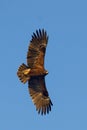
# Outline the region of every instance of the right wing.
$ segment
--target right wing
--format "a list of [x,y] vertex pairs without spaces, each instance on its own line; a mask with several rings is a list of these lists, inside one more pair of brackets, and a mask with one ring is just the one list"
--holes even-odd
[[39,111],[37,112],[42,114],[42,115],[50,112],[48,111],[51,111],[51,106],[53,105],[49,97],[45,84],[45,80],[43,76],[35,76],[37,77],[32,77],[29,81],[29,87],[28,85],[30,95],[34,104],[36,105],[36,110]]

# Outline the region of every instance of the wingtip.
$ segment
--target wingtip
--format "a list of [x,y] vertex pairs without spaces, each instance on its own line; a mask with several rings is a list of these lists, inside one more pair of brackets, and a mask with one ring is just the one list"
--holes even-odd
[[33,32],[32,39],[33,40],[35,38],[39,39],[37,38],[43,38],[47,39],[48,42],[48,36],[46,31],[43,27],[42,29],[38,28],[40,29],[36,29],[36,32]]
[[37,107],[36,105],[36,109],[38,112],[38,114],[45,115],[49,114],[49,112],[50,112],[53,105],[50,99],[50,103],[48,105],[44,105],[38,108]]

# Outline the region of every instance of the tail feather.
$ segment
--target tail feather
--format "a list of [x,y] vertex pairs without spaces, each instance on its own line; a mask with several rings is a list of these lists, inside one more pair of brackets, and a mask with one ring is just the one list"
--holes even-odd
[[21,82],[25,83],[30,79],[29,75],[30,69],[23,63],[19,68],[17,72],[17,74],[19,78],[21,81]]

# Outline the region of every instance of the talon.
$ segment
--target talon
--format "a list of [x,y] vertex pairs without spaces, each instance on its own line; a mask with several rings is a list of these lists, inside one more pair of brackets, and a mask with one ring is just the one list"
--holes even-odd
[[31,69],[26,69],[23,71],[24,75],[30,74],[29,73]]

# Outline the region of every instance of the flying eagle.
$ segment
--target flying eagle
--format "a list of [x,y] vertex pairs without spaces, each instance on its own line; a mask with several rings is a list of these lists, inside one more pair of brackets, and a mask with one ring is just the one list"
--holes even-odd
[[44,60],[46,49],[46,48],[48,41],[48,37],[46,32],[43,28],[42,30],[38,29],[40,30],[36,30],[36,33],[33,33],[28,50],[27,57],[27,65],[26,65],[23,63],[18,69],[17,74],[19,78],[22,81],[20,82],[26,83],[28,80],[28,86],[29,92],[33,102],[36,106],[36,110],[43,115],[44,114],[49,113],[50,110],[51,112],[51,106],[53,105],[48,93],[45,83],[45,76],[49,73],[47,72],[49,71],[45,70],[44,65]]

